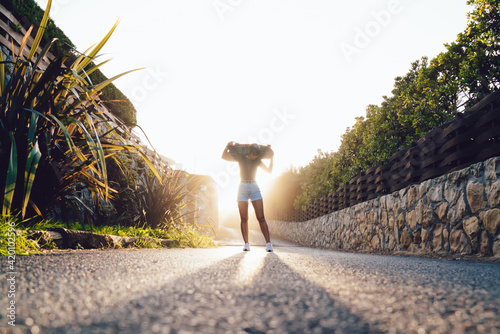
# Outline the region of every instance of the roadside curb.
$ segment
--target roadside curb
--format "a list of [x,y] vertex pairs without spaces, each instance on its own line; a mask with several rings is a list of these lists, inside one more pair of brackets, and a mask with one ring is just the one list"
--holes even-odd
[[155,242],[163,247],[167,247],[172,245],[175,241],[168,239],[159,239],[148,237],[126,237],[104,234],[99,234],[87,231],[71,230],[63,228],[56,228],[48,231],[27,230],[28,238],[37,241],[41,245],[52,242],[56,244],[59,249],[75,249],[80,248],[89,249],[93,249],[129,247],[136,247],[138,242]]

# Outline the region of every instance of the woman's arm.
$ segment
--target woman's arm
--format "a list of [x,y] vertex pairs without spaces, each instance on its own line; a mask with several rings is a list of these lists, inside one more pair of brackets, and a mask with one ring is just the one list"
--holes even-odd
[[233,154],[231,152],[230,147],[235,145],[235,143],[233,142],[229,142],[226,146],[222,155],[222,159],[226,160],[227,161],[237,161],[237,160]]
[[273,156],[270,160],[270,162],[269,166],[267,166],[263,163],[262,159],[259,166],[264,170],[269,173],[272,173],[273,165]]

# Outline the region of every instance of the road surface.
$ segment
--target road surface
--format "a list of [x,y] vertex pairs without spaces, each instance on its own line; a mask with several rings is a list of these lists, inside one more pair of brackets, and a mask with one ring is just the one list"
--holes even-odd
[[[500,264],[347,253],[301,247],[275,240],[275,253],[266,253],[260,234],[253,232],[250,252],[243,252],[238,231],[225,230],[223,246],[212,249],[168,249],[61,251],[39,256],[17,257],[15,265],[15,282],[1,279],[0,333],[500,333]],[[15,327],[8,325],[9,305],[11,300],[15,301]],[[3,277],[9,278],[7,258],[0,258]],[[9,299],[8,292],[14,287],[15,297]]]

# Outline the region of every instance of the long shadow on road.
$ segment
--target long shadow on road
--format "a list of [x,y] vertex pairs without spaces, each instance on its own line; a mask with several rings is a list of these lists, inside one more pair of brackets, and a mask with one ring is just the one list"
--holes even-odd
[[324,289],[305,279],[288,266],[275,253],[265,253],[263,248],[256,247],[249,253],[238,253],[190,275],[161,286],[155,291],[145,291],[141,297],[123,301],[119,306],[102,308],[88,324],[75,324],[62,328],[43,328],[42,332],[77,333],[224,333],[265,333],[271,331],[275,333],[331,333],[335,332],[354,333],[375,333],[374,329],[331,297]]

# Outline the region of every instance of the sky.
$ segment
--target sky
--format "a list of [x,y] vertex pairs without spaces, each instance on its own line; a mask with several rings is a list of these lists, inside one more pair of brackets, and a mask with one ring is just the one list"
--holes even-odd
[[[158,152],[176,161],[178,167],[190,173],[211,175],[219,186],[219,198],[222,203],[233,201],[239,179],[237,165],[220,160],[222,152],[227,142],[270,144],[275,153],[274,170],[271,176],[260,170],[257,179],[263,187],[288,168],[306,166],[320,149],[327,152],[336,151],[347,128],[353,125],[356,117],[364,116],[367,105],[381,103],[384,95],[390,96],[395,77],[405,75],[413,62],[424,56],[432,58],[445,50],[444,43],[452,42],[467,25],[466,13],[472,9],[464,0],[368,0],[347,1],[327,0],[142,0],[53,0],[51,17],[81,52],[100,41],[118,19],[119,25],[102,52],[101,60],[113,59],[101,69],[109,77],[137,68],[146,68],[127,75],[113,82],[136,106],[138,123],[144,130]],[[35,0],[45,10],[47,0]]]

